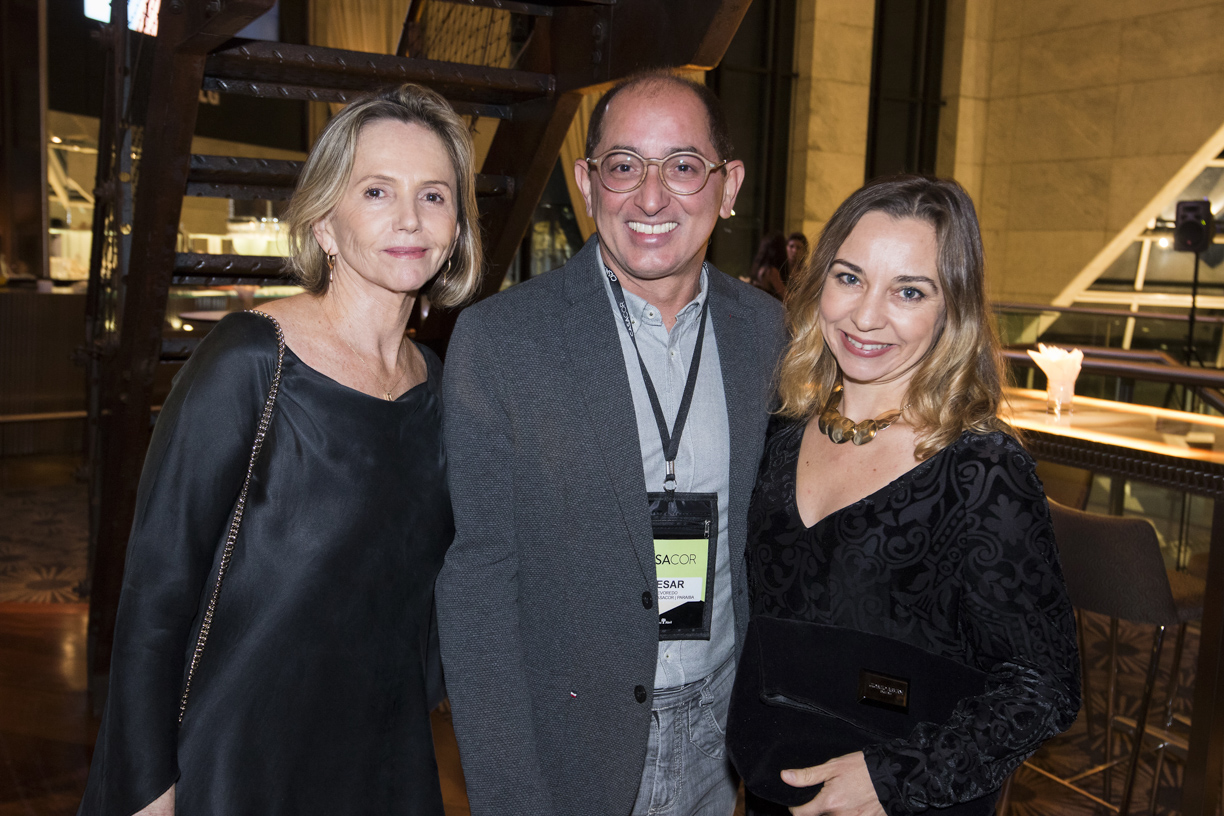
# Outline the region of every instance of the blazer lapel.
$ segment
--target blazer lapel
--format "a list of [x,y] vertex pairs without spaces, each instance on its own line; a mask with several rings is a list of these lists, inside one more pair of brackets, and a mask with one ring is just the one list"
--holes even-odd
[[654,553],[635,410],[620,344],[616,319],[604,290],[595,258],[593,238],[567,266],[565,287],[570,306],[564,321],[565,340],[572,380],[585,402],[594,435],[603,454],[609,478],[621,509],[622,517],[644,577],[648,582],[654,579]]
[[730,443],[729,526],[728,534],[733,578],[738,586],[744,579],[743,547],[746,541],[746,515],[759,464],[759,444],[768,422],[766,392],[771,371],[761,371],[766,364],[750,312],[740,301],[723,272],[710,268],[710,290],[711,318],[715,326],[727,410]]

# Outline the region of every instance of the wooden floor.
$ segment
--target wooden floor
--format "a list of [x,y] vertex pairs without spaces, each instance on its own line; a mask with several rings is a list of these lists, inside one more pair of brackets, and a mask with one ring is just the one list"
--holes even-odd
[[33,816],[74,814],[82,792],[97,725],[87,713],[85,686],[85,639],[87,604],[17,604],[0,604],[0,816]]
[[[88,712],[86,693],[86,631],[89,605],[83,603],[0,603],[0,816],[71,816],[76,813],[84,787],[99,722]],[[69,482],[79,471],[81,458],[74,456],[0,458],[0,490],[22,487],[51,486]],[[432,721],[446,816],[470,816],[458,751],[449,715],[435,712]]]
[[[75,813],[84,785],[97,725],[88,714],[85,689],[86,604],[34,604],[0,603],[0,816],[36,816]],[[0,457],[0,489],[59,485],[71,481],[81,464],[79,456]]]
[[[70,816],[75,813],[83,791],[98,722],[88,714],[86,697],[85,640],[87,617],[87,604],[7,604],[0,604],[0,816]],[[448,715],[435,712],[433,718],[435,743],[447,816],[469,816],[458,751]]]

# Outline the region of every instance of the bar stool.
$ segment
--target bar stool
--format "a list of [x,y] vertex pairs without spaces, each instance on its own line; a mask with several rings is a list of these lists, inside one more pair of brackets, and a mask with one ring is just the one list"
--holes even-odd
[[[1094,473],[1089,470],[1039,460],[1036,467],[1037,474],[1042,483],[1045,494],[1050,501],[1081,511],[1086,509],[1093,485]],[[1089,737],[1095,737],[1095,722],[1092,716],[1090,679],[1086,654],[1082,649],[1080,653],[1081,669],[1082,695],[1087,713],[1086,723]],[[1076,608],[1075,621],[1078,640],[1081,644],[1085,642],[1084,617]]]
[[[1165,695],[1165,727],[1170,728],[1173,722],[1175,701],[1180,689],[1180,668],[1189,624],[1201,621],[1205,594],[1205,578],[1187,571],[1166,570],[1179,619],[1170,671],[1169,683]],[[1092,708],[1089,696],[1088,667],[1083,650],[1081,650],[1081,674],[1083,678],[1083,690],[1084,704],[1088,719],[1089,736],[1092,737]],[[1076,619],[1078,635],[1081,643],[1085,642],[1081,616],[1077,611]],[[1131,727],[1126,718],[1117,718],[1123,725],[1124,729]]]
[[[1027,761],[1024,766],[1111,810],[1126,815],[1129,810],[1149,713],[1156,685],[1166,629],[1181,623],[1154,527],[1147,520],[1086,513],[1049,502],[1056,541],[1070,600],[1076,609],[1106,616],[1110,619],[1110,648],[1105,726],[1106,762],[1064,779]],[[1118,663],[1117,634],[1119,620],[1156,626],[1138,710],[1130,729],[1119,729],[1116,717]],[[1122,796],[1117,806],[1107,800],[1111,797],[1110,770],[1126,762]],[[1104,800],[1077,783],[1102,772],[1106,775]],[[1128,756],[1113,758],[1114,736],[1130,730],[1132,748]],[[1005,812],[1007,792],[998,811]]]
[[1060,465],[1046,461],[1037,461],[1036,471],[1047,497],[1067,507],[1079,510],[1085,510],[1092,490],[1094,475],[1093,471],[1071,466]]
[[[1204,605],[1205,579],[1189,572],[1170,570],[1167,573],[1180,621],[1178,626],[1165,701],[1163,721],[1161,725],[1148,727],[1145,734],[1147,741],[1154,744],[1156,760],[1148,809],[1149,815],[1154,816],[1160,785],[1160,778],[1166,756],[1184,765],[1188,757],[1189,744],[1186,736],[1174,730],[1175,723],[1189,729],[1192,720],[1174,711],[1177,697],[1181,690],[1180,671],[1185,639],[1189,624],[1201,621]],[[1133,735],[1136,725],[1135,719],[1119,716],[1114,718],[1116,726],[1125,733]]]

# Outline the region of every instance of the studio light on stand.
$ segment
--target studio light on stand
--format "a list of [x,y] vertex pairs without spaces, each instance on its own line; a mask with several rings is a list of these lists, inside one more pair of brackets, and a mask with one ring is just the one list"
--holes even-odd
[[[1177,202],[1173,243],[1174,251],[1193,252],[1195,256],[1185,362],[1188,367],[1197,357],[1201,366],[1202,361],[1196,351],[1195,338],[1197,295],[1199,290],[1199,267],[1202,253],[1211,249],[1216,229],[1215,219],[1209,199],[1198,199]],[[1191,515],[1191,495],[1183,492],[1182,497],[1177,553],[1176,557],[1179,568],[1185,563],[1185,552],[1189,536],[1189,527]],[[1195,397],[1188,386],[1185,390],[1186,410],[1195,409]]]
[[1201,254],[1210,248],[1216,231],[1216,225],[1210,201],[1206,199],[1178,201],[1176,209],[1173,244],[1173,250],[1183,252],[1193,252],[1195,256],[1185,363],[1190,366],[1198,356],[1195,347],[1195,336],[1197,297],[1199,289],[1199,269]]

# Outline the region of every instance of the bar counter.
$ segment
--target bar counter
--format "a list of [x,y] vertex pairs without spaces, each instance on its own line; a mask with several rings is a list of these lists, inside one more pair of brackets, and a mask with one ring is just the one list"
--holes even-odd
[[1224,418],[1076,396],[1072,411],[1056,417],[1047,413],[1044,390],[1006,389],[1008,404],[1002,413],[1025,435],[1025,444],[1035,458],[1109,475],[1120,485],[1122,480],[1139,480],[1214,499],[1204,612],[1194,694],[1189,759],[1185,770],[1181,812],[1186,816],[1214,816],[1220,799],[1221,774],[1224,767],[1224,534],[1224,424]]

